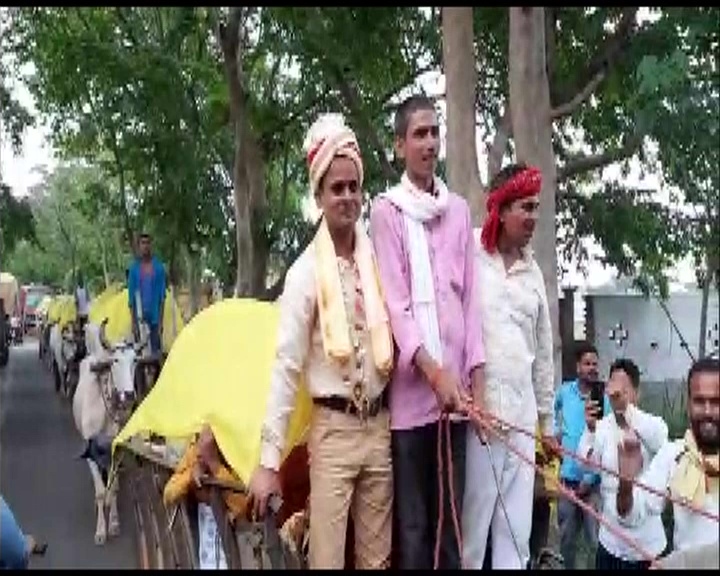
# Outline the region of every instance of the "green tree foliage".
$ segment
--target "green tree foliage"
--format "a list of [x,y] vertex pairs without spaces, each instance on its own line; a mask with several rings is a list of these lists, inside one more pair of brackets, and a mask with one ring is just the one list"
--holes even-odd
[[0,269],[4,270],[6,263],[6,256],[12,253],[19,242],[35,242],[35,224],[29,202],[25,199],[18,199],[12,193],[10,188],[0,182]]
[[46,177],[42,183],[34,187],[25,203],[32,212],[35,224],[35,234],[32,240],[20,241],[7,262],[8,270],[24,281],[39,281],[67,289],[71,287],[76,272],[81,270],[89,286],[99,291],[111,280],[124,280],[124,271],[129,255],[122,239],[121,222],[106,210],[96,208],[97,192],[103,188],[102,175],[97,169],[75,165],[63,165]]
[[[416,86],[418,75],[441,65],[439,9],[399,8],[157,8],[7,8],[0,46],[14,57],[12,71],[32,62],[34,71],[26,78],[41,117],[52,124],[54,143],[66,161],[80,159],[99,170],[79,192],[77,214],[93,225],[79,237],[91,246],[73,248],[83,267],[95,259],[95,278],[118,273],[129,254],[134,235],[141,229],[152,232],[156,247],[179,283],[192,282],[206,267],[215,271],[227,288],[237,284],[240,229],[248,224],[253,236],[255,295],[276,295],[288,266],[307,242],[313,229],[301,213],[308,185],[301,144],[307,128],[319,112],[343,111],[358,135],[366,164],[366,189],[370,198],[398,176],[399,167],[393,162],[390,120],[399,96]],[[624,273],[648,275],[661,286],[665,269],[690,246],[711,245],[712,206],[717,206],[717,123],[717,8],[654,9],[649,20],[638,22],[638,8],[546,8],[546,48],[553,123],[553,146],[558,168],[557,208],[561,247],[570,255],[582,255],[581,237],[592,235],[603,245],[608,261]],[[507,8],[475,8],[478,119],[490,153],[490,173],[513,151],[513,136],[507,122],[509,37]],[[635,157],[647,171],[658,168],[645,143],[655,141],[664,181],[680,188],[701,217],[687,216],[620,181],[596,186],[602,167]],[[38,224],[39,257],[62,249],[67,269],[71,248],[54,223],[47,233],[49,199],[33,207]],[[261,175],[250,210],[237,212],[240,164]],[[10,94],[0,86],[4,124],[23,127],[29,119],[5,104]],[[234,49],[237,83],[229,82],[227,48]],[[114,231],[103,249],[94,228]],[[15,252],[36,250],[30,243],[21,243]],[[47,184],[48,194],[60,194],[58,186]]]

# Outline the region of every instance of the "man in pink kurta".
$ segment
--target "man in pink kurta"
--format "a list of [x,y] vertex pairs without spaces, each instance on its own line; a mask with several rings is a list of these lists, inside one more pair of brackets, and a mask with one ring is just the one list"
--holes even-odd
[[438,121],[432,101],[415,95],[398,107],[395,123],[396,150],[405,163],[405,170],[400,183],[375,199],[371,213],[371,233],[398,355],[390,387],[390,399],[396,528],[393,544],[398,568],[432,569],[439,512],[438,467],[443,469],[444,518],[440,540],[439,568],[458,569],[461,563],[449,495],[454,494],[454,510],[460,515],[464,489],[466,420],[450,416],[450,441],[452,453],[452,489],[448,482],[448,461],[437,462],[437,435],[441,433],[443,460],[447,452],[445,427],[440,425],[441,413],[458,407],[461,401],[470,397],[470,388],[482,388],[484,355],[475,284],[473,241],[469,206],[463,198],[448,191],[443,182],[434,174],[439,143]]

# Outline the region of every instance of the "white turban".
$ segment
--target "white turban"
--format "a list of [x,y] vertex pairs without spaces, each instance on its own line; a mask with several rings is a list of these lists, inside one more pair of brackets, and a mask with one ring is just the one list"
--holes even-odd
[[359,148],[355,134],[346,124],[342,115],[335,113],[327,113],[320,116],[309,129],[303,146],[308,165],[311,193],[315,196],[320,181],[327,171],[333,159],[337,156],[347,157],[354,162],[358,170],[359,180],[358,184],[362,187],[363,179],[363,166]]

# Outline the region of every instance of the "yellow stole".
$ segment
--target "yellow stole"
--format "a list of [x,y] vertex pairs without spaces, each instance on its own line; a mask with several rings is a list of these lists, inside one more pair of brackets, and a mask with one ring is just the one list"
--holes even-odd
[[[353,352],[338,265],[334,245],[324,218],[314,239],[316,284],[319,318],[325,356],[343,364],[349,361]],[[354,256],[358,269],[364,297],[367,324],[371,339],[374,362],[378,371],[385,376],[389,376],[393,363],[393,341],[383,297],[376,263],[373,255],[369,238],[358,223],[355,230],[355,249]]]
[[711,477],[705,472],[708,467],[716,471],[718,470],[718,455],[703,457],[698,448],[692,431],[688,429],[684,437],[684,450],[679,458],[676,469],[671,479],[670,488],[672,494],[689,501],[699,507],[703,505],[706,494],[711,493],[718,494],[719,487],[718,476]]

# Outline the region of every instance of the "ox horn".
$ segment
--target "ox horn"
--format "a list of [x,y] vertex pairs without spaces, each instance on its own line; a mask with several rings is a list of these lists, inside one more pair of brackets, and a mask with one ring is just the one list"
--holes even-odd
[[105,350],[111,351],[111,346],[108,341],[105,334],[106,326],[108,322],[107,318],[102,321],[99,330],[99,338],[100,342]]

